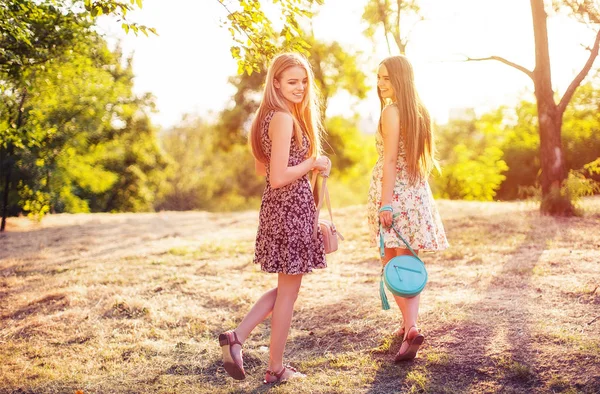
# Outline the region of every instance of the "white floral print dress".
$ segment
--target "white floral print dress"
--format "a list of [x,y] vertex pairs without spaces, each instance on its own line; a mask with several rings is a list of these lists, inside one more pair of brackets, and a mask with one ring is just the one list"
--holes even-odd
[[[427,251],[437,251],[447,249],[448,243],[444,228],[427,180],[422,180],[416,185],[409,185],[404,145],[400,137],[399,150],[396,171],[396,178],[391,205],[393,209],[393,228],[397,230],[413,249]],[[383,137],[379,129],[376,135],[376,147],[378,154],[378,160],[373,169],[368,201],[367,210],[371,242],[375,247],[380,245],[379,211],[381,200],[383,169]],[[386,248],[407,248],[391,228],[384,229],[384,243]]]

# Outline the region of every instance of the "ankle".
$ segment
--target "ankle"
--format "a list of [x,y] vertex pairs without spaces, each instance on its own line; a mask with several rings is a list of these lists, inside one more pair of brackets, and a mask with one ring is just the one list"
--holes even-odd
[[272,365],[271,362],[268,366],[267,372],[272,372],[272,374],[270,375],[275,376],[273,375],[278,374],[283,370],[284,366],[283,363],[275,364],[273,363]]
[[246,340],[248,335],[246,335],[242,332],[237,329],[233,330],[232,330],[236,335],[239,342],[243,344],[244,344]]

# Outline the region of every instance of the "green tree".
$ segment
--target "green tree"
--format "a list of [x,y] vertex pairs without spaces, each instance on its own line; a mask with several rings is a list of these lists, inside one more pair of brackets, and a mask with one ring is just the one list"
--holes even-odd
[[438,155],[442,162],[442,172],[432,177],[432,188],[435,194],[441,198],[490,201],[494,199],[496,193],[505,177],[502,173],[508,169],[506,162],[503,159],[503,152],[501,148],[503,137],[503,130],[499,127],[503,114],[503,108],[475,120],[469,121],[452,121],[448,124],[440,127],[437,136]]
[[[34,79],[54,62],[62,59],[90,37],[92,24],[97,16],[105,14],[117,15],[124,29],[147,34],[149,30],[155,33],[154,29],[128,22],[125,17],[127,12],[142,6],[142,0],[130,0],[129,4],[112,0],[5,0],[0,5],[0,90],[4,104],[0,132],[0,166],[2,182],[2,220],[0,231],[4,230],[11,199],[10,192],[13,188],[11,182],[15,172],[15,165],[19,159],[22,165],[27,165],[31,168],[45,162],[43,158],[27,161],[22,158],[36,151],[42,151],[42,146],[54,132],[54,127],[44,128],[29,114],[41,108],[32,108],[29,102]],[[42,214],[48,211],[50,201],[41,189],[50,187],[51,182],[46,178],[42,183],[32,188],[20,181],[18,185],[25,209]]]
[[63,55],[76,41],[87,34],[88,23],[79,15],[71,11],[62,9],[49,2],[42,2],[10,0],[0,6],[0,91],[5,102],[4,126],[0,131],[0,155],[3,160],[1,164],[3,188],[1,232],[5,227],[13,172],[16,161],[15,152],[24,149],[42,139],[45,131],[27,125],[27,103],[31,81],[27,78],[34,75],[36,71],[44,68],[48,62]]
[[540,154],[541,174],[540,180],[542,195],[540,210],[544,213],[555,215],[571,215],[576,212],[569,200],[561,191],[563,182],[567,176],[565,156],[562,141],[562,130],[564,113],[576,90],[588,74],[598,54],[600,43],[600,5],[594,0],[555,0],[551,3],[556,11],[566,9],[570,12],[572,17],[596,27],[595,38],[590,48],[590,54],[586,62],[570,84],[558,102],[555,101],[555,93],[552,87],[548,36],[547,25],[548,13],[543,0],[530,0],[532,13],[533,29],[535,45],[535,68],[531,70],[499,56],[492,56],[484,58],[468,58],[468,60],[495,60],[501,62],[522,72],[532,79],[534,85],[538,117],[538,122],[540,141]]
[[157,205],[158,209],[182,210],[199,209],[222,211],[228,211],[251,207],[256,208],[260,202],[260,195],[265,183],[255,174],[253,158],[246,144],[240,143],[229,145],[227,149],[219,149],[222,130],[220,124],[210,124],[200,118],[187,116],[181,124],[167,131],[162,138],[162,144],[174,163],[174,168],[168,179],[169,189],[164,198]]
[[29,82],[28,99],[23,111],[26,120],[24,124],[29,131],[27,143],[13,155],[18,169],[17,190],[23,210],[38,217],[48,212],[133,211],[150,210],[164,179],[163,170],[168,166],[156,142],[156,136],[147,114],[153,106],[152,97],[136,97],[133,93],[133,74],[130,58],[126,65],[120,51],[110,52],[102,38],[91,36],[65,58],[48,63],[44,68],[25,75]]
[[[500,199],[512,199],[531,196],[539,186],[539,174],[541,170],[541,165],[539,155],[540,137],[536,126],[538,119],[536,104],[528,101],[522,101],[514,110],[516,116],[514,124],[507,125],[505,129],[506,139],[502,146],[509,169],[505,172],[506,178],[497,194]],[[600,89],[592,83],[587,83],[577,90],[565,111],[562,129],[562,142],[565,148],[565,170],[570,172],[583,170],[586,164],[592,162],[600,156],[600,117],[599,113],[600,105]],[[586,176],[591,180],[600,181],[599,177],[593,173]],[[572,180],[570,186],[575,185]]]
[[[498,192],[498,198],[506,200],[528,197],[528,191],[537,184],[539,176],[540,167],[539,152],[539,134],[536,126],[537,122],[537,109],[535,103],[523,101],[514,110],[516,117],[515,123],[510,125],[505,128],[506,138],[502,145],[502,149],[504,153],[504,158],[507,164],[508,168],[504,174],[506,178],[502,184]],[[502,120],[496,122],[500,124]]]
[[407,46],[409,42],[412,29],[423,18],[420,14],[420,8],[417,0],[369,0],[364,8],[363,19],[369,24],[363,34],[374,41],[379,27],[383,28],[383,36],[385,37],[389,53],[393,54],[389,38],[392,38],[400,54],[405,54]]

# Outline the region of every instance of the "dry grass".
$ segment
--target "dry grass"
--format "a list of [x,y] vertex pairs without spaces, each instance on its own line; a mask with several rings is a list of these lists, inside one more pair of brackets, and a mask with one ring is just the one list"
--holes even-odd
[[235,327],[261,293],[275,285],[276,276],[261,273],[252,261],[257,212],[214,214],[200,212],[143,214],[56,215],[48,217],[38,227],[23,219],[10,219],[8,232],[0,236],[0,393],[188,393],[272,392],[277,393],[381,393],[410,392],[455,393],[600,392],[600,199],[585,200],[586,216],[572,219],[541,217],[534,206],[521,203],[438,202],[452,246],[450,250],[425,256],[431,279],[423,295],[420,323],[427,340],[415,362],[395,365],[391,361],[400,344],[389,334],[399,325],[397,310],[385,312],[379,309],[377,250],[368,243],[363,206],[337,210],[337,224],[347,238],[339,251],[328,257],[329,268],[307,276],[297,304],[285,358],[309,376],[305,380],[264,388],[261,381],[268,356],[269,321],[258,327],[244,346],[248,379],[240,384],[225,376],[216,337],[221,331]]

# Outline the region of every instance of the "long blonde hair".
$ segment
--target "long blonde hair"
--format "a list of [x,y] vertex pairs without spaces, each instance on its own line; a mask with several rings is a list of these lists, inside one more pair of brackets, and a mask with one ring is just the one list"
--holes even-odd
[[[412,65],[406,57],[400,55],[386,58],[380,64],[386,67],[390,81],[395,93],[396,103],[400,113],[400,130],[405,149],[409,181],[414,184],[422,180],[426,180],[434,167],[440,169],[435,158],[435,146],[432,129],[431,119],[428,111],[423,104],[416,90]],[[388,104],[382,96],[378,86],[377,90],[382,110]]]
[[[263,163],[267,163],[267,157],[262,148],[261,139],[261,124],[269,112],[273,110],[290,114],[294,121],[294,138],[299,147],[301,147],[303,134],[307,136],[309,143],[308,157],[316,156],[321,153],[321,137],[323,130],[321,119],[319,93],[315,84],[313,71],[308,62],[302,55],[295,53],[283,53],[273,59],[267,73],[262,100],[253,120],[249,136],[249,141],[254,157]],[[294,105],[292,112],[279,90],[275,88],[274,80],[280,81],[283,72],[293,66],[301,66],[306,72],[308,81],[306,90],[302,102]]]

